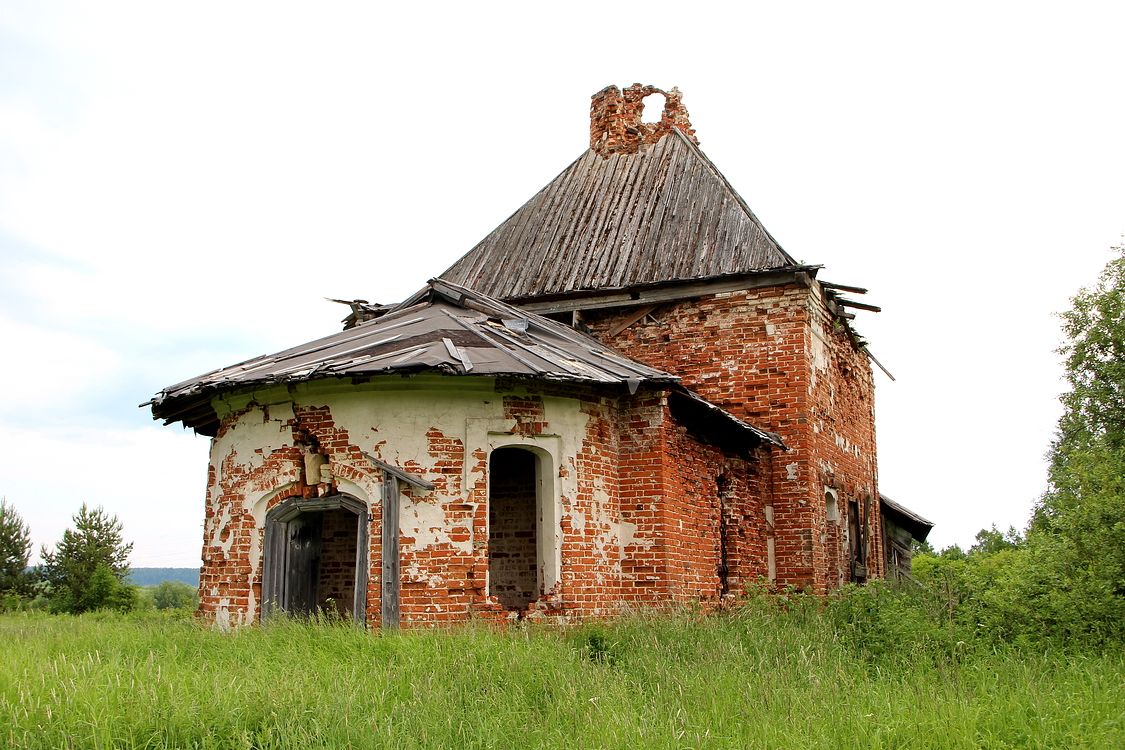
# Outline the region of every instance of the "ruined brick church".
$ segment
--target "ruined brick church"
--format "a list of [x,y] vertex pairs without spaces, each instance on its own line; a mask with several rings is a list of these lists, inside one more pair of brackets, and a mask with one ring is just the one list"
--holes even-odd
[[[879,500],[871,357],[854,329],[852,309],[877,309],[847,298],[865,290],[820,280],[820,267],[798,263],[778,244],[700,148],[678,90],[608,87],[592,97],[590,149],[485,238],[415,295],[396,305],[354,304],[342,332],[169,386],[151,400],[152,415],[211,436],[200,591],[202,615],[220,622],[247,623],[274,612],[336,611],[372,626],[521,618],[576,619],[653,605],[720,602],[761,581],[819,591],[885,574],[892,551],[884,536],[888,507],[901,529],[925,521]],[[662,98],[663,110],[646,123],[645,104]]]

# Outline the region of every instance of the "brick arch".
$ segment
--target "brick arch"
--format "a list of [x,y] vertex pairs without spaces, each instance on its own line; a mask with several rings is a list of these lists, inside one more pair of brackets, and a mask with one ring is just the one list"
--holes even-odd
[[[261,477],[255,499],[246,503],[254,519],[256,537],[250,548],[248,564],[250,573],[247,620],[253,623],[259,615],[259,604],[262,600],[267,516],[281,504],[289,500],[302,498],[301,483],[276,472]],[[382,550],[377,544],[382,515],[380,506],[372,503],[371,498],[378,497],[378,492],[371,487],[373,475],[369,472],[341,462],[333,461],[333,471],[348,484],[339,494],[353,498],[366,508],[366,531],[365,566],[369,574],[372,559],[376,559]]]

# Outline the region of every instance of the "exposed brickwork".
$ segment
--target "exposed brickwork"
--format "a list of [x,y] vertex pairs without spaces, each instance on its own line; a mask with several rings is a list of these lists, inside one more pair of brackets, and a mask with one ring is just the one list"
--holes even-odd
[[[606,334],[628,311],[586,316],[591,329],[631,356],[682,375],[686,384],[743,418],[781,434],[790,451],[762,448],[748,458],[734,457],[702,441],[672,419],[664,392],[607,393],[596,388],[498,381],[493,394],[461,406],[490,420],[490,445],[524,445],[539,452],[552,483],[557,475],[557,562],[544,558],[535,543],[541,531],[504,504],[516,495],[497,485],[489,498],[489,446],[466,443],[467,413],[435,407],[431,425],[417,421],[398,438],[384,435],[402,416],[379,417],[373,401],[366,447],[357,444],[328,396],[285,406],[247,408],[226,416],[212,448],[200,612],[216,620],[252,621],[260,607],[264,518],[269,509],[303,491],[301,441],[313,435],[326,454],[342,491],[362,490],[369,506],[367,621],[379,624],[381,559],[381,477],[362,456],[365,449],[434,483],[433,492],[402,485],[400,608],[403,625],[432,624],[478,618],[606,616],[631,606],[716,601],[775,571],[777,581],[824,591],[851,577],[846,512],[850,500],[862,505],[876,494],[871,374],[865,357],[825,312],[815,286],[790,285],[667,304],[611,339]],[[334,523],[349,513],[325,518],[322,599],[349,601],[356,528]],[[509,555],[522,571],[507,591],[489,590],[491,549],[494,576],[497,550]],[[864,536],[868,576],[881,575],[880,528],[872,503]],[[826,519],[825,489],[835,491],[838,521]],[[557,564],[556,584],[541,591],[540,575]],[[403,453],[395,446],[407,437],[421,447]]]
[[353,601],[355,590],[355,575],[357,544],[357,516],[346,509],[334,509],[322,512],[321,537],[322,541],[318,582],[318,607],[324,611],[334,611],[340,615],[347,615]]
[[[877,497],[872,377],[869,363],[842,328],[829,317],[815,282],[808,284],[795,283],[666,304],[613,337],[607,333],[632,314],[628,309],[588,313],[585,321],[595,335],[631,357],[682,376],[686,385],[743,419],[781,434],[789,449],[773,458],[768,493],[773,507],[777,581],[823,592],[838,585],[850,573],[841,525],[828,528],[823,497],[825,487],[838,490],[841,504]],[[870,511],[865,541],[872,551],[880,548],[878,515]],[[881,575],[882,563],[877,554],[869,553],[869,576]],[[758,487],[757,497],[765,497],[764,487]]]
[[[688,118],[688,113],[682,102],[682,94],[676,87],[668,91],[635,83],[623,91],[615,86],[610,86],[593,95],[591,107],[591,132],[590,147],[604,157],[617,153],[635,153],[645,145],[652,145],[674,129],[680,130],[694,142],[698,144],[698,140]],[[645,99],[654,94],[664,95],[665,105],[658,119],[652,117],[652,113],[645,111]]]
[[[703,444],[672,420],[664,392],[618,393],[545,384],[540,388],[499,382],[498,393],[471,406],[481,414],[494,414],[491,444],[527,446],[516,453],[536,450],[536,481],[559,482],[560,493],[537,501],[557,503],[557,563],[543,558],[534,517],[548,509],[526,504],[537,499],[524,477],[507,489],[502,476],[489,476],[491,451],[450,433],[451,423],[435,424],[420,434],[420,453],[392,453],[392,439],[380,439],[367,448],[434,483],[433,492],[400,485],[400,612],[404,626],[518,616],[566,618],[613,615],[625,607],[717,600],[729,582],[755,578],[766,573],[760,533],[730,528],[729,541],[715,538],[721,528],[752,518],[760,527],[762,499],[740,494],[758,492],[769,483],[759,474],[768,467],[768,451],[750,461],[724,455],[718,448]],[[311,404],[245,409],[226,417],[215,440],[208,503],[208,531],[201,588],[203,617],[219,621],[252,622],[261,606],[265,518],[271,509],[303,492],[301,441],[313,436],[324,446],[342,491],[362,491],[370,510],[366,620],[379,625],[382,521],[380,476],[369,467],[328,395]],[[354,592],[357,518],[347,510],[322,511],[318,604],[347,612]],[[507,593],[489,589],[490,562],[499,550],[518,563],[521,571]],[[555,585],[540,591],[539,576],[554,563],[558,566]],[[383,435],[377,408],[369,417],[371,434]],[[519,511],[509,506],[516,498],[525,504]],[[434,408],[435,420],[447,410]],[[467,427],[459,414],[453,421]]]

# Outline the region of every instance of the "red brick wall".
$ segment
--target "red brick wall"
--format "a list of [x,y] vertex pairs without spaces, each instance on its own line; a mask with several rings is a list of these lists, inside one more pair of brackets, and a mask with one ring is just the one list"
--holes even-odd
[[766,507],[772,507],[771,487],[773,448],[763,445],[748,459],[727,459],[722,472],[716,479],[719,486],[723,517],[723,534],[727,572],[726,593],[737,595],[745,593],[748,587],[768,578],[768,541],[772,534],[772,528],[766,519]]
[[624,604],[645,605],[668,599],[673,594],[669,576],[668,541],[665,536],[665,487],[667,435],[664,422],[664,405],[660,394],[646,394],[621,411],[617,419],[619,439],[619,448],[616,463],[622,521],[633,530],[633,541],[624,546],[621,570],[621,597]]
[[[856,349],[845,330],[829,318],[814,281],[810,286],[795,283],[666,304],[613,337],[608,332],[633,313],[628,309],[587,313],[586,323],[603,341],[637,359],[681,376],[685,385],[750,423],[781,434],[789,450],[773,456],[769,492],[773,507],[777,582],[823,591],[838,584],[842,549],[825,522],[824,487],[837,487],[842,505],[849,499],[877,498],[872,375],[865,355]],[[878,549],[878,513],[871,513],[870,548]],[[881,566],[871,554],[872,574],[880,574]]]
[[341,508],[321,512],[321,553],[318,586],[318,606],[325,611],[334,610],[338,615],[349,616],[354,601],[357,541],[357,515]]

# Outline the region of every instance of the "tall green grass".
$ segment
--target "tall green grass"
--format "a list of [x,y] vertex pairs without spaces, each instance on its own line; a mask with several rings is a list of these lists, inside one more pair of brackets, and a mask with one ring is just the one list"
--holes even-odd
[[166,617],[8,615],[0,617],[0,745],[17,748],[292,748],[300,747],[477,748],[892,748],[1125,747],[1125,671],[1120,657],[1076,657],[1008,651],[948,660],[873,660],[809,609],[748,606],[714,615],[686,612],[651,614],[567,629],[530,627],[501,632],[480,626],[385,635],[362,632],[349,626],[281,622],[225,634]]

